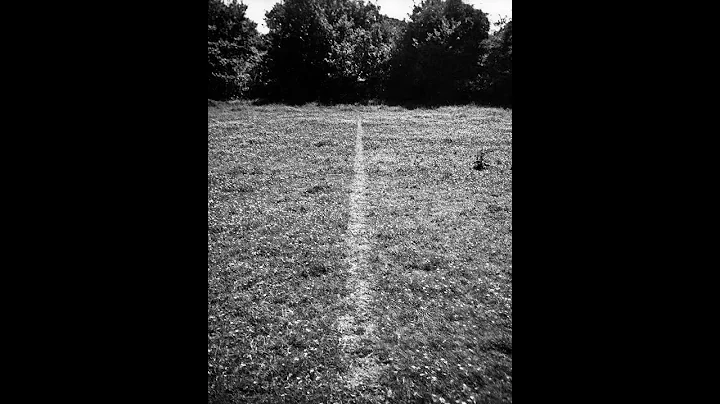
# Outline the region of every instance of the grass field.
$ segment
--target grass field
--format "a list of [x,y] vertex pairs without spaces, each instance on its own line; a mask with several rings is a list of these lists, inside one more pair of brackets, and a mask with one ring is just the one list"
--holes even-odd
[[[512,110],[466,106],[411,110],[385,106],[256,106],[241,102],[208,104],[208,402],[295,403],[429,402],[466,403],[512,402]],[[363,227],[367,244],[359,273],[351,267],[354,252],[349,224]],[[358,187],[357,145],[358,119],[362,136],[363,205],[357,205]],[[352,280],[367,281],[367,309],[360,310]],[[349,375],[364,369],[357,364],[368,362],[377,370],[358,384],[348,383]],[[483,168],[473,169],[482,151]],[[343,342],[352,337],[351,349]]]

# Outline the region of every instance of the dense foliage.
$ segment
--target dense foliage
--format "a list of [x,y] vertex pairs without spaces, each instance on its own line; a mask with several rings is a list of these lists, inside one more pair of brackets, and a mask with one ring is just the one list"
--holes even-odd
[[233,0],[228,5],[219,0],[208,0],[208,97],[222,99],[243,97],[264,98],[293,102],[317,100],[342,102],[364,100],[372,98],[404,102],[440,103],[473,102],[512,105],[512,20],[493,35],[489,35],[490,25],[485,13],[459,0],[424,0],[414,7],[408,23],[382,15],[376,4],[359,0],[286,0],[276,4],[266,15],[268,35],[258,35],[254,24],[245,17],[246,6]]
[[485,50],[481,64],[482,72],[477,82],[473,85],[478,97],[494,103],[505,105],[512,105],[512,21],[509,21],[496,33],[485,41],[483,45]]
[[411,19],[393,58],[391,82],[391,97],[399,99],[442,102],[469,99],[469,84],[479,73],[478,59],[482,56],[480,43],[488,37],[489,23],[484,13],[458,0],[426,0],[414,7]]
[[345,100],[378,96],[383,79],[387,74],[387,66],[391,50],[391,30],[375,5],[355,0],[287,0],[275,5],[266,16],[268,28],[269,47],[267,55],[267,80],[264,84],[269,96],[292,101],[303,101],[315,99],[336,99]]
[[225,4],[222,0],[208,0],[208,98],[223,99],[243,96],[248,90],[253,80],[253,70],[260,61],[260,55],[257,48],[258,40],[258,34],[255,23],[248,19],[245,15],[247,6],[239,3],[235,0]]

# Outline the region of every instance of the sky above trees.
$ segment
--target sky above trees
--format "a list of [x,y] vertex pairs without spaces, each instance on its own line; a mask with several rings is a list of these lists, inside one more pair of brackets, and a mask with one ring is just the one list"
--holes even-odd
[[[512,18],[512,0],[463,0],[463,2],[470,4],[488,14],[488,18],[491,24],[495,22],[501,17]],[[272,9],[273,5],[280,0],[242,0],[242,2],[248,6],[246,14],[248,18],[258,24],[257,30],[263,34],[268,32],[264,19],[266,12]],[[407,19],[409,14],[412,12],[413,0],[370,0],[379,6],[381,13],[400,20]],[[497,28],[491,25],[491,32]],[[414,0],[419,4],[421,0]]]

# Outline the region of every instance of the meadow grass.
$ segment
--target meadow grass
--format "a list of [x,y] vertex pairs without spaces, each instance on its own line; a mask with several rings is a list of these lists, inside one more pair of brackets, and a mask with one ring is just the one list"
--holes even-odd
[[[495,109],[442,108],[434,110],[392,111],[364,115],[370,184],[369,213],[374,234],[372,265],[377,279],[376,310],[378,340],[374,347],[386,367],[381,383],[390,402],[511,402],[512,398],[512,157],[511,112]],[[485,152],[485,170],[472,169],[479,152]]]
[[[476,107],[449,107],[411,110],[385,106],[254,106],[246,102],[208,104],[208,402],[290,403],[295,402],[512,402],[512,110]],[[366,224],[369,237],[368,270],[372,272],[372,311],[376,327],[372,339],[361,340],[357,352],[376,357],[382,369],[375,384],[351,389],[341,381],[349,369],[339,345],[338,319],[352,310],[347,303],[348,252],[346,243],[357,118],[361,117],[367,180]],[[482,171],[472,168],[481,151],[485,165]]]

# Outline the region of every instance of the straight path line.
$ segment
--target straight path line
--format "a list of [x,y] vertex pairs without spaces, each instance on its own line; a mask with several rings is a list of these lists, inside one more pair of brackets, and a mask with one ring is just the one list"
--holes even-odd
[[380,368],[375,355],[359,352],[360,341],[368,339],[374,340],[375,323],[371,317],[370,310],[373,301],[372,290],[372,276],[368,264],[368,256],[370,245],[366,227],[367,191],[364,149],[362,138],[363,132],[360,118],[358,116],[356,139],[355,143],[354,176],[350,198],[350,215],[347,234],[348,263],[349,267],[347,286],[351,292],[347,300],[350,309],[348,313],[339,318],[338,329],[341,335],[340,340],[341,349],[345,360],[348,365],[348,371],[345,376],[345,382],[348,387],[354,389],[360,386],[371,386],[376,384]]

